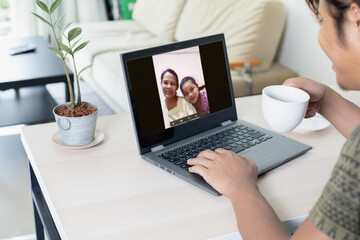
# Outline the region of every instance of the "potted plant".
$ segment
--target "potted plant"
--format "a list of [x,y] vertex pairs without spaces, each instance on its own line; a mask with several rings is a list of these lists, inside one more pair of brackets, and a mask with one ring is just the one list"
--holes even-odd
[[[48,48],[61,58],[65,70],[70,97],[70,102],[56,106],[53,111],[54,113],[61,137],[61,141],[66,145],[73,146],[82,146],[91,143],[94,139],[96,124],[98,110],[97,107],[92,104],[82,101],[79,80],[79,75],[92,66],[90,65],[85,67],[78,72],[75,60],[75,54],[85,47],[90,42],[88,41],[81,43],[79,37],[82,31],[81,27],[76,27],[68,31],[67,31],[71,24],[72,23],[67,24],[63,27],[59,26],[65,15],[56,20],[52,19],[52,14],[58,7],[61,4],[62,0],[55,0],[49,7],[43,2],[39,0],[36,0],[36,3],[39,8],[44,11],[48,18],[47,19],[35,13],[31,13],[50,27],[52,35],[57,46]],[[66,58],[70,58],[73,64],[74,76],[76,80],[77,92],[77,100],[75,103],[75,97],[70,77],[68,68],[66,64]]]

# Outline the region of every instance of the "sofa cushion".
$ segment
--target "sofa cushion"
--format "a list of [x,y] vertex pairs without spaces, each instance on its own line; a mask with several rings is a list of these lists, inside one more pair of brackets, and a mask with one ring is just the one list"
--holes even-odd
[[181,12],[186,1],[187,0],[137,0],[137,1],[134,7],[133,15],[133,19],[143,26],[147,30],[157,36],[169,40],[174,40],[174,35],[176,26]]
[[84,50],[80,51],[76,54],[76,58],[79,65],[79,69],[93,63],[93,59],[100,54],[112,51],[117,52],[123,52],[164,44],[170,42],[157,37],[143,28],[143,27],[134,21],[127,21],[121,20],[119,21],[113,21],[90,23],[83,23],[79,25],[83,29],[82,38],[85,40],[89,40],[90,42]]
[[[263,88],[269,85],[281,85],[286,79],[296,77],[299,75],[297,73],[277,63],[273,63],[267,71],[258,72],[251,74],[252,81],[252,85],[251,92],[252,95],[261,94]],[[246,96],[246,85],[247,87],[246,81],[241,75],[241,71],[231,70],[231,76],[233,84],[233,88],[235,97],[239,97]]]
[[119,56],[120,52],[113,51],[97,55],[94,59],[92,70],[93,81],[90,81],[89,84],[98,92],[100,92],[103,99],[115,112],[120,112],[129,111],[129,107],[127,94],[122,65]]
[[252,85],[252,93],[253,95],[262,93],[262,89],[267,86],[272,85],[281,85],[287,79],[297,77],[298,75],[297,73],[279,64],[274,62],[271,66],[268,71],[258,72],[253,74],[252,77],[253,82]]
[[175,34],[175,39],[179,41],[219,33],[225,34],[229,60],[231,62],[247,59],[262,59],[262,65],[253,68],[253,72],[269,69],[273,61],[285,22],[285,10],[283,4],[278,0],[216,0],[206,1],[205,5],[203,0],[187,0],[177,26]]

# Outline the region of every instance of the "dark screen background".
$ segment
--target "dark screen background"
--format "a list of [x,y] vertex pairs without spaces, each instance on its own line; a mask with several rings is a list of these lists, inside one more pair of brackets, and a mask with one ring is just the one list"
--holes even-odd
[[[129,61],[127,64],[131,85],[131,91],[135,105],[133,107],[138,118],[138,123],[141,131],[139,137],[144,137],[161,131],[165,129],[160,100],[156,82],[156,78],[152,58],[151,56],[145,58]],[[232,106],[232,102],[225,58],[222,43],[222,41],[199,46],[201,60],[208,98],[211,113],[213,113],[228,108]]]
[[211,114],[218,111],[232,106],[232,101],[231,97],[226,64],[225,59],[222,42],[217,42],[213,43],[200,46],[200,55],[201,59],[208,98],[210,110]]
[[148,57],[136,60],[128,62],[128,70],[131,83],[133,98],[135,105],[133,106],[135,114],[137,114],[141,132],[140,136],[146,136],[153,133],[161,131],[165,129],[160,100],[156,82],[156,78],[154,69],[153,64],[152,57]]

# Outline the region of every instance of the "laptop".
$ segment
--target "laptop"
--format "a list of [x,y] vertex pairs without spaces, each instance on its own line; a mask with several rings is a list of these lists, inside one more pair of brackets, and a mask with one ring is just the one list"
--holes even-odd
[[[303,154],[312,147],[249,123],[238,118],[236,109],[224,35],[218,34],[210,36],[155,47],[121,54],[126,85],[139,152],[143,159],[168,172],[214,195],[221,195],[210,186],[200,175],[189,172],[186,160],[197,156],[198,153],[206,149],[214,149],[221,147],[236,152],[236,154],[248,157],[253,160],[258,167],[260,175]],[[181,80],[190,77],[195,81],[201,100],[201,108],[187,100],[188,93],[183,94],[180,88]],[[165,85],[177,78],[174,77],[169,79],[163,74],[176,72],[178,82],[174,87],[177,101],[175,107],[169,104],[174,98],[174,93],[169,92]]]

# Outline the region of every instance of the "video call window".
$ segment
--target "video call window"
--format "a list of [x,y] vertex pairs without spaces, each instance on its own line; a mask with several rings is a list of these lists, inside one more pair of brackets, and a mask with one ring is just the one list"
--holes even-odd
[[152,56],[153,61],[160,101],[163,114],[165,128],[167,128],[193,120],[209,114],[210,112],[209,104],[201,61],[199,47],[194,47],[162,54]]

